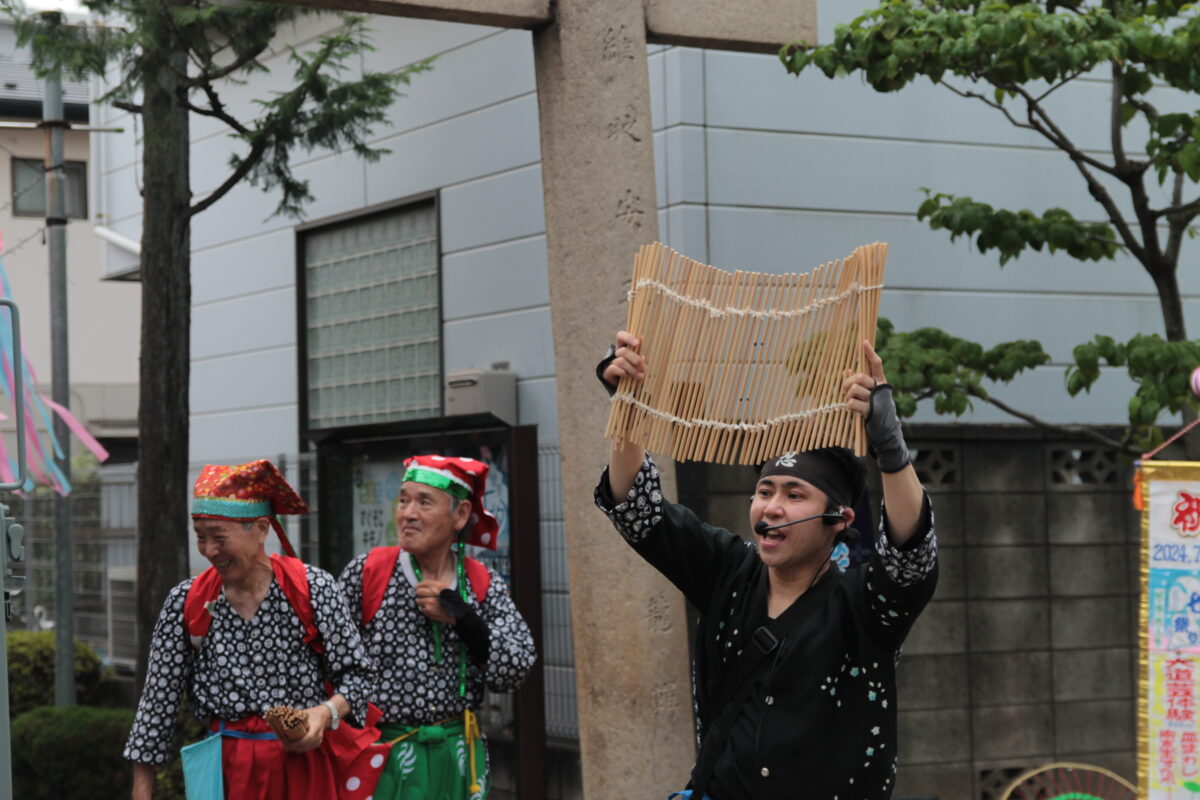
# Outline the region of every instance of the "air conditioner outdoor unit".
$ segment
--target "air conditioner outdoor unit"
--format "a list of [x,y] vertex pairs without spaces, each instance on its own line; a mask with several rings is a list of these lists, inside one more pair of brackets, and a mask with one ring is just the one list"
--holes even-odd
[[445,412],[447,416],[467,415],[489,412],[509,425],[515,426],[518,422],[517,405],[516,374],[504,365],[494,365],[492,369],[475,368],[451,372],[446,375],[445,396]]

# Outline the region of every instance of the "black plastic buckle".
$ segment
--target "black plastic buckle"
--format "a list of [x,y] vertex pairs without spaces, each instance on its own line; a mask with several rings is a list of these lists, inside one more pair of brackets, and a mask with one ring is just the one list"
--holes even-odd
[[779,642],[778,638],[765,626],[761,626],[753,632],[751,639],[752,643],[765,655],[769,654],[778,646]]

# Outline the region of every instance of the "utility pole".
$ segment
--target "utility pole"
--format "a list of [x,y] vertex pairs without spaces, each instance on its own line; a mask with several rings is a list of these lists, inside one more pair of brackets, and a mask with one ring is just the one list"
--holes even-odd
[[[66,255],[66,223],[64,172],[64,132],[66,125],[63,106],[61,68],[56,66],[44,79],[43,119],[41,124],[46,133],[45,184],[46,229],[48,246],[51,330],[52,398],[65,409],[70,407],[69,361]],[[74,595],[71,496],[56,493],[53,503],[55,580],[55,706],[75,705],[74,656]],[[60,449],[56,455],[58,468],[66,480],[70,480],[70,445],[69,430],[62,416],[55,414],[54,419],[54,435]]]

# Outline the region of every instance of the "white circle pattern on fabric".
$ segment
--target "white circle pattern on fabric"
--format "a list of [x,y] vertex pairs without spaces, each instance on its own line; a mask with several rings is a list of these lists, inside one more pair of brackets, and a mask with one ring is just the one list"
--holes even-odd
[[[535,659],[535,647],[527,626],[515,608],[503,578],[489,569],[489,588],[481,607],[472,590],[468,592],[470,605],[481,615],[489,631],[489,655],[486,665],[468,664],[465,698],[459,694],[459,638],[452,625],[441,626],[442,663],[435,662],[431,623],[418,609],[412,590],[398,565],[390,578],[378,611],[369,624],[361,630],[364,645],[376,666],[376,690],[371,700],[383,713],[383,722],[422,726],[462,714],[466,706],[478,711],[482,704],[486,687],[496,691],[508,691],[519,686]],[[350,605],[351,616],[361,621],[362,573],[365,554],[352,559],[339,578]]]
[[221,594],[211,605],[212,625],[196,650],[188,640],[182,621],[183,607],[192,579],[183,582],[170,591],[153,633],[148,676],[124,753],[127,760],[160,765],[177,755],[172,749],[173,726],[183,689],[188,691],[191,712],[206,723],[212,716],[234,721],[280,704],[307,709],[327,699],[323,681],[331,678],[350,703],[356,718],[365,713],[370,681],[366,653],[334,577],[309,565],[307,572],[315,619],[326,651],[320,656],[304,640],[304,626],[277,582],[273,580],[255,616],[244,620]]
[[346,786],[347,790],[352,791],[356,791],[360,787],[361,783],[360,779],[355,776],[351,776],[346,782]]

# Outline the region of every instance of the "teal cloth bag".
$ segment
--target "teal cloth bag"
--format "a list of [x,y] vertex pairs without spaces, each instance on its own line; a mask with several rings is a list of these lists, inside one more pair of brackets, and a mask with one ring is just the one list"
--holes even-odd
[[214,732],[206,738],[195,743],[182,747],[180,752],[185,783],[187,800],[223,800],[222,736]]

